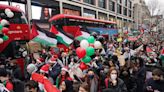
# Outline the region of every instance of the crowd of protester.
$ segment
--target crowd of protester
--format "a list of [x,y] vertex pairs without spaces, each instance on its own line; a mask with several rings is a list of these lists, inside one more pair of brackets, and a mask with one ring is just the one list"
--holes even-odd
[[[93,33],[92,35],[97,39],[101,41],[103,48],[99,49],[95,49],[95,53],[92,57],[91,62],[86,64],[86,68],[84,69],[79,68],[80,59],[77,57],[75,49],[70,47],[67,52],[62,49],[61,48],[58,54],[57,54],[50,49],[42,49],[42,51],[38,52],[39,56],[38,59],[34,57],[33,52],[25,56],[25,63],[23,73],[22,73],[21,69],[16,62],[16,60],[11,58],[7,58],[1,55],[0,60],[0,78],[1,84],[11,92],[48,92],[46,86],[41,82],[36,81],[35,78],[32,77],[34,73],[43,76],[56,88],[56,92],[164,92],[164,83],[163,72],[164,62],[160,57],[160,53],[164,47],[164,42],[156,38],[154,42],[146,41],[138,41],[130,42],[132,41],[126,42],[127,41],[118,42],[114,38],[108,39]],[[150,52],[148,51],[149,47],[152,51]],[[72,73],[74,69],[76,73]],[[123,58],[120,57],[123,56]]]

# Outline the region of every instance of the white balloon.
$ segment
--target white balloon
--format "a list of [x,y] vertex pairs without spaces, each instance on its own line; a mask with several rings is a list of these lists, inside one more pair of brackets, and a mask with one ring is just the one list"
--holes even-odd
[[7,20],[3,19],[2,18],[1,23],[2,26],[9,25],[9,22]]
[[98,49],[102,48],[102,45],[100,41],[95,41],[94,46],[97,50]]
[[11,12],[7,12],[7,17],[12,18],[14,15],[14,13],[10,11]]
[[3,42],[3,39],[1,37],[0,39],[0,44],[4,43]]
[[89,42],[86,40],[82,40],[80,43],[80,47],[85,49],[89,46]]
[[6,16],[8,12],[10,12],[12,11],[8,8],[5,9]]

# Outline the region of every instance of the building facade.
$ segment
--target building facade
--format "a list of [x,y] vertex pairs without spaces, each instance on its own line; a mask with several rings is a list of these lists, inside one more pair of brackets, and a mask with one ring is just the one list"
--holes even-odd
[[[133,0],[31,0],[32,8],[32,19],[35,19],[40,21],[42,19],[47,19],[52,16],[60,13],[61,14],[68,14],[80,16],[91,18],[99,19],[104,20],[108,20],[117,22],[117,25],[119,29],[123,29],[123,27],[132,28],[133,20]],[[27,8],[25,0],[12,0],[12,1],[23,4],[25,8],[20,8],[26,12]],[[50,12],[50,14],[45,14],[46,12],[47,9],[47,12]],[[10,5],[14,5],[16,4],[12,4]],[[41,11],[38,13],[36,12]],[[41,13],[40,15],[38,14]],[[45,15],[47,16],[42,16]],[[36,9],[37,7],[37,11]]]
[[150,12],[147,6],[146,5],[144,0],[134,0],[133,4],[134,2],[134,8],[133,6],[134,14],[133,12],[134,16],[133,14],[134,20],[134,29],[138,29],[143,28],[147,29],[148,28],[150,24],[149,20],[151,16],[150,17]]

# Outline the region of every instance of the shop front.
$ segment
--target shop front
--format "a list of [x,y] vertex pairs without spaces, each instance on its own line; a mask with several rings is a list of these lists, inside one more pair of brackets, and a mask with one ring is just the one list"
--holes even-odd
[[91,18],[95,19],[96,17],[96,11],[91,10],[87,9],[84,9],[83,17],[90,18]]
[[116,21],[116,17],[111,15],[109,15],[109,21],[117,22]]
[[98,15],[98,19],[103,20],[107,20],[107,14],[101,13],[99,11]]
[[120,18],[118,17],[116,21],[117,21],[117,25],[118,29],[122,29],[123,25],[123,23],[122,18]]

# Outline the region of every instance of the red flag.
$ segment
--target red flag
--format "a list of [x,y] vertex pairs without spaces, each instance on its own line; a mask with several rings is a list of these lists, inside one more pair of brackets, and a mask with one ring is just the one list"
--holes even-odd
[[147,47],[146,48],[146,52],[149,53],[153,52],[153,50],[151,48]]
[[31,31],[30,38],[31,39],[35,38],[38,34],[39,35],[39,33],[37,31],[37,29],[35,25],[33,23]]
[[134,41],[138,40],[137,37],[128,37],[129,42],[130,41]]
[[37,82],[43,83],[44,81],[44,76],[37,73],[33,73],[31,76],[32,80],[36,81]]
[[47,92],[61,92],[53,85],[52,84],[48,79],[44,79],[44,84],[43,84],[46,91]]
[[80,30],[80,27],[78,26],[63,26],[63,30],[68,33],[69,33],[75,37],[77,37],[83,34],[81,32]]
[[161,55],[164,55],[164,47],[161,52]]
[[33,73],[32,76],[32,80],[34,80],[35,81],[43,84],[46,91],[47,92],[61,92],[54,86],[53,85],[46,77],[42,75],[37,73]]
[[142,29],[140,31],[142,35],[144,32],[144,30]]

